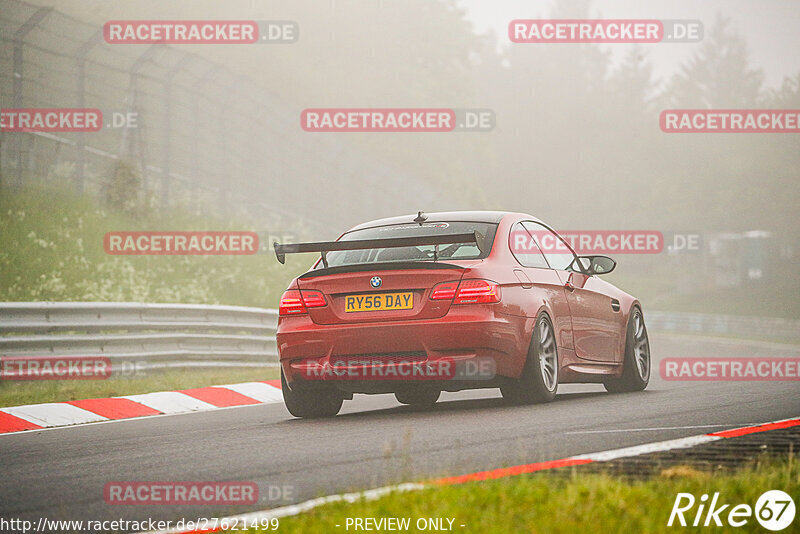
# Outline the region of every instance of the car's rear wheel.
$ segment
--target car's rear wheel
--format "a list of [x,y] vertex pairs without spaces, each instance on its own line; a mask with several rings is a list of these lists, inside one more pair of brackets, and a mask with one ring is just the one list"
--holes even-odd
[[438,400],[440,396],[440,391],[436,390],[420,389],[418,390],[405,390],[396,392],[395,396],[398,402],[418,408],[432,408]]
[[543,313],[537,319],[522,374],[518,380],[501,387],[501,392],[504,398],[511,403],[522,404],[552,401],[555,397],[558,386],[558,375],[559,367],[555,333],[549,316]]
[[293,390],[287,386],[286,380],[282,368],[281,371],[281,382],[284,401],[287,409],[293,416],[301,418],[311,418],[334,417],[339,411],[343,403],[343,397],[341,393],[334,389],[309,389],[297,388]]
[[634,307],[631,312],[626,335],[626,344],[623,365],[623,372],[620,378],[604,382],[605,390],[614,393],[640,391],[645,389],[649,382],[651,367],[649,340],[642,312],[638,307]]

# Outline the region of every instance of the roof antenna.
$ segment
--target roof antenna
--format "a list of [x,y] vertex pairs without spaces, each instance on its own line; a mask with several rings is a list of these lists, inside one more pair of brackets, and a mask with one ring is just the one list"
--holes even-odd
[[420,224],[420,227],[428,218],[428,216],[426,215],[421,211],[419,211],[417,217],[412,221]]

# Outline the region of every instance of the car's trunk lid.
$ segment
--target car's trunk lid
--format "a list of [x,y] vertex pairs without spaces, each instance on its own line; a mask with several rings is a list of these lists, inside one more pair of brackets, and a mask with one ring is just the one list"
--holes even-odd
[[[444,316],[449,309],[452,300],[433,300],[429,298],[431,290],[438,283],[461,280],[468,263],[473,265],[476,261],[454,263],[406,262],[399,264],[376,264],[345,266],[326,269],[313,270],[297,279],[300,291],[315,290],[323,292],[327,302],[327,306],[308,309],[311,319],[318,324],[347,324],[351,323],[430,319]],[[376,310],[375,305],[391,308]]]

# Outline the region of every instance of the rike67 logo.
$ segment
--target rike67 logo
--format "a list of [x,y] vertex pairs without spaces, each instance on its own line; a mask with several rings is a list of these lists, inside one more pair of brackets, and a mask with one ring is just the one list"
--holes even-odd
[[770,490],[763,493],[757,500],[754,507],[747,504],[741,504],[733,505],[721,502],[719,492],[714,493],[709,503],[709,495],[703,494],[698,501],[692,493],[678,493],[671,511],[667,526],[720,527],[724,526],[741,527],[748,524],[753,516],[763,528],[773,531],[781,531],[792,525],[796,513],[795,504],[791,496],[780,490]]

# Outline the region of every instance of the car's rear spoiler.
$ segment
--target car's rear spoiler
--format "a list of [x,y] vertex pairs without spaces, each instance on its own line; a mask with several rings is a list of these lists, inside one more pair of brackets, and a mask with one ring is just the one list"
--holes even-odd
[[273,245],[277,259],[281,264],[285,264],[285,254],[293,253],[321,252],[323,263],[328,268],[326,253],[332,251],[357,250],[376,248],[392,248],[425,245],[437,245],[434,255],[434,262],[438,253],[438,245],[462,243],[474,243],[480,248],[477,232],[466,233],[424,236],[342,241],[315,242],[307,243],[281,244],[274,241]]

